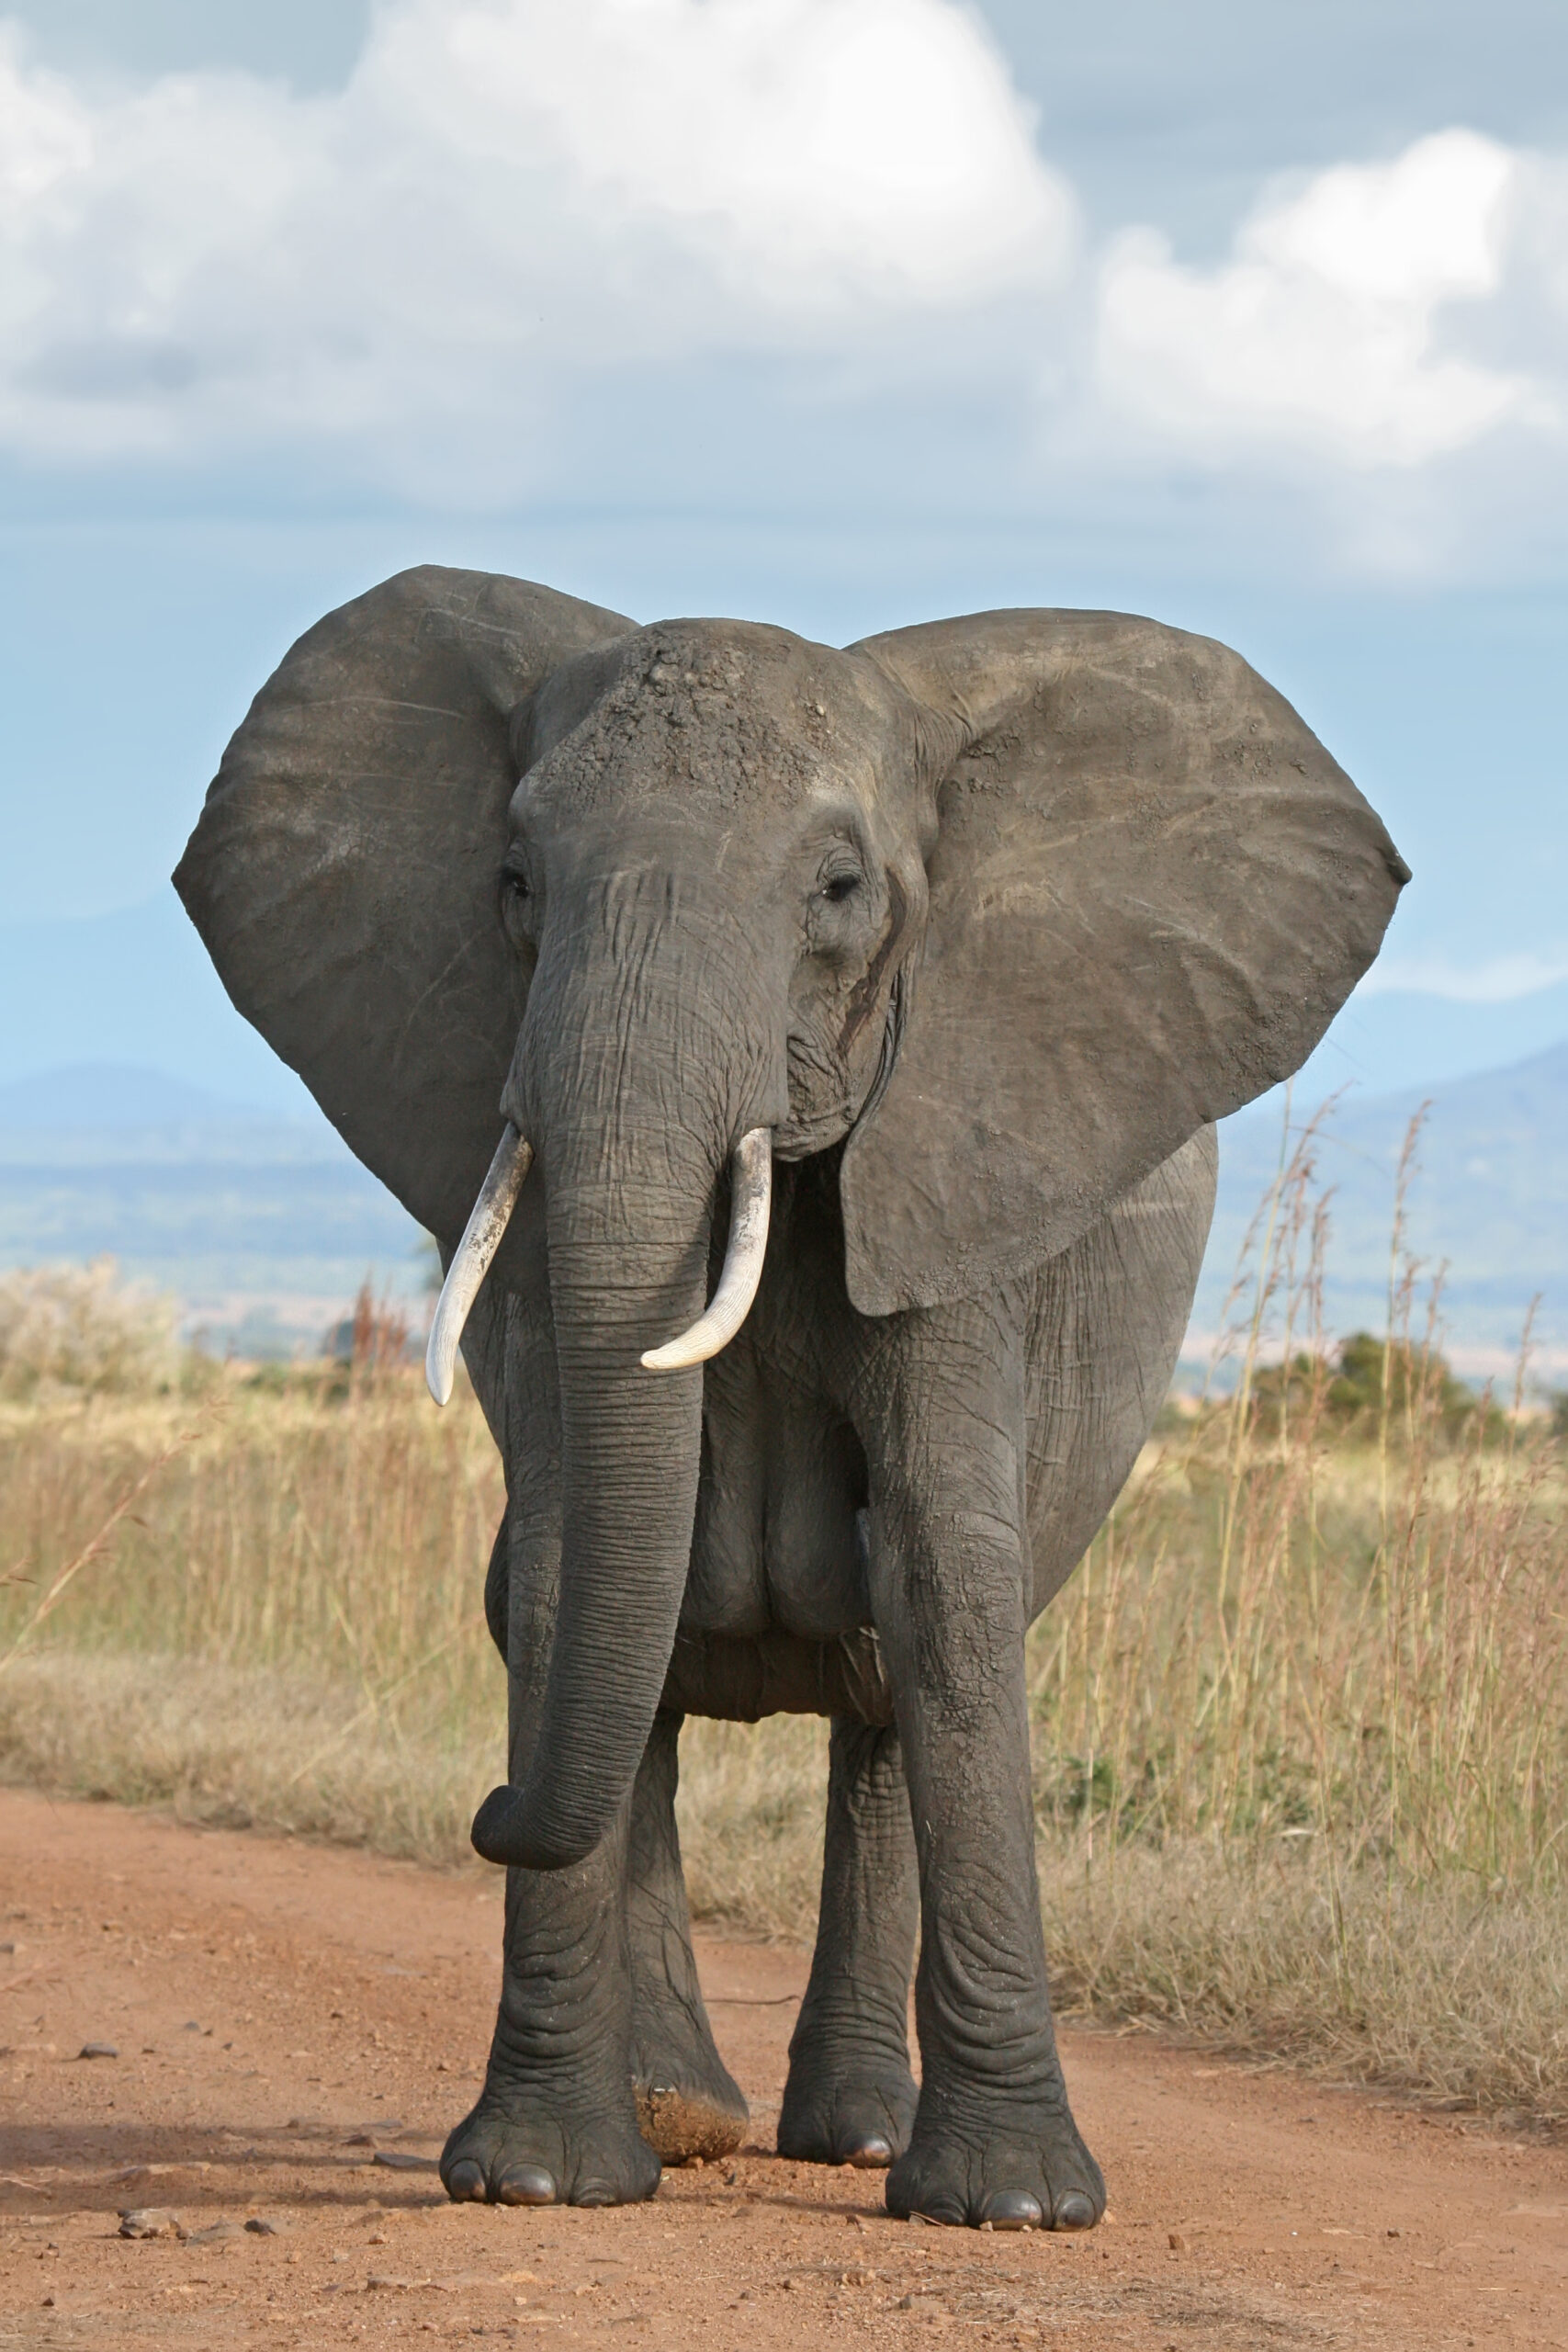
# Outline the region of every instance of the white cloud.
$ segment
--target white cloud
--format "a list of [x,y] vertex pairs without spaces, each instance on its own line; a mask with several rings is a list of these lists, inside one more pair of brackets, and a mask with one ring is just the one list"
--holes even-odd
[[8,28],[0,25],[0,199],[8,209],[36,201],[61,175],[89,167],[92,158],[91,134],[85,115],[68,87],[56,76],[41,74],[27,80],[17,68],[17,41]]
[[1540,179],[1517,154],[1471,130],[1456,128],[1419,140],[1389,164],[1335,165],[1292,194],[1267,199],[1239,230],[1232,260],[1210,272],[1179,266],[1163,237],[1141,228],[1118,240],[1104,261],[1100,295],[1099,376],[1113,404],[1161,436],[1203,452],[1232,454],[1239,441],[1302,450],[1350,466],[1415,468],[1469,447],[1508,421],[1548,422],[1554,403],[1528,370],[1490,362],[1463,343],[1494,332],[1512,259],[1540,230]]
[[[118,91],[73,85],[30,64],[18,32],[0,23],[0,449],[68,464],[305,450],[327,469],[485,503],[582,478],[602,462],[618,496],[628,480],[700,484],[714,447],[749,429],[717,363],[750,365],[802,414],[792,479],[818,481],[841,415],[866,417],[863,451],[927,449],[920,401],[949,398],[945,472],[992,497],[1098,503],[1107,483],[1193,454],[1223,469],[1355,482],[1338,529],[1359,568],[1425,564],[1458,504],[1440,463],[1527,424],[1544,447],[1568,373],[1568,174],[1464,130],[1434,134],[1388,164],[1339,164],[1259,204],[1220,267],[1183,267],[1154,228],[1133,230],[1086,267],[1073,192],[1036,149],[1032,121],[978,15],[958,0],[386,0],[345,88],[312,97],[239,74],[177,74]],[[635,448],[657,398],[671,446]],[[776,455],[761,437],[739,462],[764,477]],[[1489,528],[1504,504],[1471,488]],[[1364,495],[1366,468],[1386,472],[1378,498]]]
[[515,150],[519,126],[533,118],[547,132],[571,177],[628,214],[680,224],[720,266],[762,271],[764,297],[811,306],[841,295],[969,301],[1053,273],[1065,260],[1071,199],[1032,151],[1027,116],[974,18],[943,0],[603,0],[570,7],[409,9],[385,62],[445,74],[473,139],[479,101],[498,153]]
[[1367,996],[1403,992],[1427,994],[1452,1001],[1483,1004],[1510,1002],[1568,980],[1568,947],[1517,951],[1467,965],[1441,954],[1382,956],[1359,985],[1359,993]]
[[298,434],[414,435],[454,424],[488,443],[523,435],[542,394],[596,367],[720,350],[863,349],[892,322],[1050,287],[1067,268],[1075,230],[1072,195],[1033,150],[1029,118],[976,18],[950,0],[389,0],[344,91],[311,99],[239,75],[175,76],[95,101],[29,68],[14,33],[0,41],[0,441],[62,458],[194,449]]

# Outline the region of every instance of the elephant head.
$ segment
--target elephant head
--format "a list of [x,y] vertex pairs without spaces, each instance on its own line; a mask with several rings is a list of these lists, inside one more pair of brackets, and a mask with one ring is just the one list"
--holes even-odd
[[[602,1837],[631,1781],[660,1694],[687,1571],[700,1454],[703,1360],[738,1328],[761,1271],[771,1162],[838,1149],[847,1293],[862,1314],[885,1316],[972,1294],[1059,1252],[1187,1137],[1298,1068],[1374,955],[1406,872],[1373,812],[1292,709],[1236,656],[1213,642],[1121,615],[1039,611],[993,614],[898,631],[838,652],[763,626],[688,619],[649,628],[522,582],[430,569],[401,574],[318,625],[288,654],[231,741],[175,881],[235,1002],[303,1078],[353,1148],[436,1236],[451,1267],[431,1351],[437,1391],[481,1280],[547,1294],[560,1381],[564,1532],[557,1635],[541,1726],[508,1851],[539,1868],[574,1860]],[[725,1273],[704,1313],[715,1214],[729,1216]]]

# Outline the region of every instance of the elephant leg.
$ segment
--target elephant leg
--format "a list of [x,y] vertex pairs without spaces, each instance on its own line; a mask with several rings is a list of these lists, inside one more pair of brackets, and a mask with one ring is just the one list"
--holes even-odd
[[779,2154],[798,2160],[885,2168],[908,2143],[917,2095],[908,2052],[908,1997],[919,1904],[909,1808],[897,1732],[840,1717],[832,1723],[819,1925],[809,1981],[790,2047],[790,2064],[778,2129]]
[[631,1991],[626,1901],[629,1799],[609,1835],[583,1863],[552,1873],[507,1870],[502,1993],[483,2087],[475,2108],[449,2136],[441,2161],[442,2178],[452,2199],[516,2204],[610,2205],[646,2199],[659,2186],[660,2161],[640,2136],[631,2079]]
[[[660,2163],[640,2134],[633,2085],[633,2003],[626,1894],[632,1805],[629,1794],[608,1836],[581,1863],[555,1872],[507,1869],[502,1995],[483,2087],[474,2109],[449,2135],[441,2161],[442,2178],[452,2199],[505,2203],[606,2205],[646,2199],[658,2188]],[[525,1426],[507,1430],[509,1458],[529,1469],[517,1480],[487,1582],[487,1613],[493,1634],[505,1640],[509,1671],[509,1747],[511,1777],[518,1779],[535,1743],[553,1632],[559,1559],[558,1485],[550,1474],[555,1409],[547,1324],[539,1317],[510,1344],[509,1416]]]
[[681,1715],[660,1710],[635,1785],[631,1805],[627,1906],[632,1982],[632,2044],[637,2108],[643,2136],[665,2163],[724,2155],[740,2145],[750,2120],[747,2103],[715,2046],[695,1965],[674,1807]]
[[1023,1644],[1030,1576],[1024,1510],[1022,1337],[1020,1302],[1001,1293],[911,1318],[885,1342],[874,1365],[865,1430],[872,1486],[872,1597],[908,1779],[921,1893],[921,1946],[915,1996],[923,2078],[910,2141],[887,2177],[888,2210],[948,2222],[1000,2227],[1089,2227],[1104,2210],[1104,2182],[1074,2122],[1055,2045],[1036,1876]]

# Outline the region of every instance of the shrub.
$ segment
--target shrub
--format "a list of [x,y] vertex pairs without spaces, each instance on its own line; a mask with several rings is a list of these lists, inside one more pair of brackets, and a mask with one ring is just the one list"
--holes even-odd
[[25,1397],[50,1386],[117,1393],[166,1389],[178,1379],[181,1361],[175,1337],[176,1302],[142,1285],[122,1281],[113,1259],[100,1257],[86,1267],[62,1266],[15,1271],[0,1277],[0,1397]]
[[1483,1396],[1478,1396],[1453,1374],[1446,1357],[1429,1343],[1416,1348],[1396,1338],[1394,1344],[1364,1330],[1351,1333],[1326,1357],[1298,1349],[1288,1360],[1256,1370],[1251,1382],[1251,1408],[1257,1434],[1279,1436],[1293,1418],[1309,1411],[1322,1430],[1378,1441],[1386,1408],[1389,1438],[1395,1443],[1411,1437],[1418,1426],[1424,1438],[1451,1443],[1482,1429],[1489,1439],[1506,1432],[1506,1417]]

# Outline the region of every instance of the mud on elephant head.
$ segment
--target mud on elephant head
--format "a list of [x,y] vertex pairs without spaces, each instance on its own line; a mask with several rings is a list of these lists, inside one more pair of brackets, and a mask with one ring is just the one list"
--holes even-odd
[[[1374,956],[1406,871],[1370,807],[1287,703],[1224,647],[1140,618],[1097,612],[1010,610],[903,629],[837,651],[762,625],[682,619],[649,627],[515,579],[424,568],[400,574],[322,621],[292,649],[233,738],[175,880],[236,1004],[299,1073],[346,1140],[455,1259],[434,1354],[438,1388],[479,1283],[529,1293],[554,1321],[566,1515],[559,1610],[543,1730],[522,1804],[537,1868],[589,1850],[623,1801],[658,1703],[686,1576],[701,1451],[701,1361],[735,1329],[761,1264],[770,1161],[835,1153],[849,1301],[876,1317],[974,1295],[1060,1252],[1188,1137],[1297,1069]],[[730,1242],[713,1314],[704,1317],[710,1262]]]

